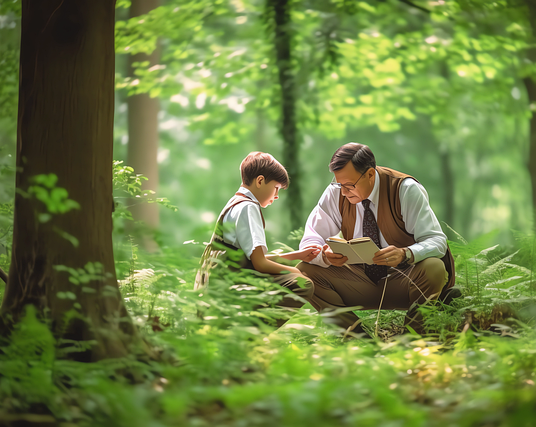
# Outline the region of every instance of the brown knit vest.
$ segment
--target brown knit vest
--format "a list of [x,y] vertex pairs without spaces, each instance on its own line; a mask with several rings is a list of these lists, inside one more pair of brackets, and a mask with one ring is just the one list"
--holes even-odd
[[[380,183],[379,181],[380,188],[379,199],[377,209],[377,224],[387,243],[400,248],[410,246],[415,243],[414,236],[406,231],[401,212],[401,206],[399,194],[400,186],[404,179],[409,178],[413,179],[418,182],[414,177],[394,170],[389,168],[377,166],[376,169],[379,175]],[[356,205],[351,204],[341,192],[339,202],[339,208],[342,218],[341,232],[346,240],[352,239],[353,237],[357,215]],[[445,265],[449,277],[446,287],[449,288],[455,285],[455,272],[454,261],[450,249],[447,244],[447,252],[441,259]]]

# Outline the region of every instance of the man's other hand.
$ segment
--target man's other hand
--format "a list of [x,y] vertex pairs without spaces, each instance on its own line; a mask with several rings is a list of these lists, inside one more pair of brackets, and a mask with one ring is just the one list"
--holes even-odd
[[380,265],[384,265],[392,267],[396,267],[398,265],[406,259],[405,248],[398,248],[391,245],[387,247],[380,250],[376,252],[372,260],[375,264]]
[[326,244],[323,248],[323,258],[325,263],[340,267],[342,266],[347,262],[348,258],[345,256],[341,254],[333,253],[332,249]]

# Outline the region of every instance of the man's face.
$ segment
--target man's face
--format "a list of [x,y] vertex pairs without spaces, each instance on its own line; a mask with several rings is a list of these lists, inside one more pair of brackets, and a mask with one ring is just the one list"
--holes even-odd
[[258,186],[258,193],[256,196],[260,204],[264,208],[271,204],[278,199],[278,193],[282,186],[281,184],[274,180],[267,183],[263,176],[262,180]]
[[337,183],[341,184],[341,194],[346,197],[351,204],[356,204],[361,202],[369,197],[373,189],[375,180],[375,170],[371,167],[363,174],[356,171],[352,163],[348,162],[343,168],[335,172],[334,171],[335,178]]

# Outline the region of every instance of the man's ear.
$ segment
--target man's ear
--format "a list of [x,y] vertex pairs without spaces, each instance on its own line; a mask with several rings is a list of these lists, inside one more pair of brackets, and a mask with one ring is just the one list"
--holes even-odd
[[261,184],[265,181],[265,177],[262,175],[258,175],[260,176],[257,176],[256,180],[256,184],[257,188],[260,188]]

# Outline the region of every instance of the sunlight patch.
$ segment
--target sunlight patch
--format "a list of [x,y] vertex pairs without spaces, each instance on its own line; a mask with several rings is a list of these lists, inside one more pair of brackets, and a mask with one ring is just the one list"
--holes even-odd
[[203,212],[201,215],[201,219],[206,223],[211,223],[215,221],[216,217],[216,216],[213,212],[207,211],[208,212]]
[[187,107],[189,105],[189,101],[188,98],[180,94],[175,94],[177,95],[174,95],[170,98],[171,102],[178,103],[183,107]]
[[196,165],[200,168],[206,170],[210,170],[211,168],[211,163],[209,159],[205,158],[198,158],[195,162]]

